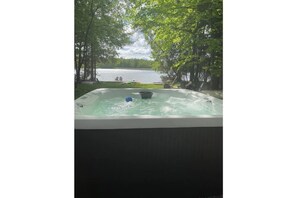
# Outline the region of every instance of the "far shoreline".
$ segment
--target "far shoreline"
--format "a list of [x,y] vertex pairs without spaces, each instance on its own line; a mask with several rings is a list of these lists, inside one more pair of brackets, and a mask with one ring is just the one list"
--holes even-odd
[[95,69],[120,69],[135,70],[150,70],[157,71],[152,68],[132,68],[118,67],[111,67],[113,68],[109,67],[98,67]]

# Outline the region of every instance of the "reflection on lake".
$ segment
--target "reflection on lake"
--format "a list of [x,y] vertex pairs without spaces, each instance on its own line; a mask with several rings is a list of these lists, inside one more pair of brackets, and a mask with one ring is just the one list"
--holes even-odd
[[97,77],[99,81],[116,81],[117,76],[119,80],[120,76],[121,77],[123,82],[132,82],[132,81],[144,83],[161,83],[162,81],[160,77],[162,73],[153,70],[137,69],[105,69],[99,68],[101,69],[96,69]]

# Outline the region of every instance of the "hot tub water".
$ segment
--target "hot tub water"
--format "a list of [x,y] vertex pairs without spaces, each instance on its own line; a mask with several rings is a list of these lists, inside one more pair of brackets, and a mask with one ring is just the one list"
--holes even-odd
[[[145,115],[154,116],[188,116],[211,115],[222,115],[222,105],[221,100],[206,96],[207,95],[199,95],[191,94],[191,92],[181,93],[168,94],[168,92],[161,91],[155,91],[151,99],[141,99],[139,93],[134,91],[121,94],[113,95],[112,92],[98,95],[97,99],[88,104],[83,104],[84,100],[83,99],[77,100],[77,107],[78,109],[76,113],[82,115],[96,116],[100,117],[107,116],[141,116]],[[127,102],[126,98],[131,96],[132,100]],[[103,95],[105,97],[99,97]]]

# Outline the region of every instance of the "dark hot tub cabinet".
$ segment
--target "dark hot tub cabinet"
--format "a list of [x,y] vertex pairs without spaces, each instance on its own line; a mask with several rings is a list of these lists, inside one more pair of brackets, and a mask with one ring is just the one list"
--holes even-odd
[[108,198],[113,197],[126,198],[151,198],[178,197],[182,198],[217,197],[222,197],[223,180],[222,173],[222,116],[211,116],[207,117],[136,117],[100,118],[96,119],[92,118],[76,118],[75,123],[75,198]]

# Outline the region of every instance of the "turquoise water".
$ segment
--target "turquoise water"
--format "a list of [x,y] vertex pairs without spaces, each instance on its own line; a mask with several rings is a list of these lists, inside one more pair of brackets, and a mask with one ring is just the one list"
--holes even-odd
[[[155,93],[151,99],[143,99],[137,94],[132,94],[112,97],[110,98],[99,98],[90,105],[86,105],[82,108],[80,108],[81,112],[80,113],[85,115],[102,116],[140,116],[144,115],[155,116],[188,116],[211,115],[222,115],[222,103],[215,101],[216,99],[213,98],[211,99],[207,97],[180,97],[177,95],[170,95],[163,93]],[[125,99],[128,96],[132,97],[132,102],[126,102]]]

